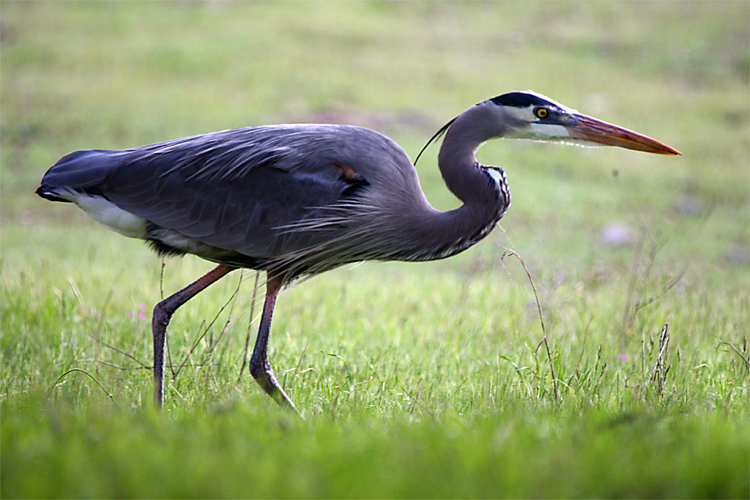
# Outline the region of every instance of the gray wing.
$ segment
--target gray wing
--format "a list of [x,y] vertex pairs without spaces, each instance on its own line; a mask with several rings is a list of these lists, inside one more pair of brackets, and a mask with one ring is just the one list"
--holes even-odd
[[332,207],[337,207],[369,190],[393,182],[409,183],[418,182],[409,158],[393,141],[372,131],[356,127],[323,125],[287,125],[229,130],[121,151],[81,151],[64,157],[45,176],[39,193],[54,199],[55,189],[65,189],[103,197],[121,209],[149,222],[152,236],[165,229],[203,244],[257,258],[271,258],[310,247],[332,237],[333,226],[327,226],[327,230],[289,231],[282,228],[303,227],[306,220],[319,220]]

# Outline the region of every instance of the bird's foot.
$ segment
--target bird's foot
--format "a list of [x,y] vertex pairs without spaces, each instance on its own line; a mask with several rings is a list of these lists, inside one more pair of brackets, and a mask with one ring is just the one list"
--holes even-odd
[[251,366],[251,374],[256,381],[261,387],[280,407],[292,410],[304,419],[301,414],[292,401],[279,384],[275,377],[272,369],[268,366],[262,369],[258,369]]

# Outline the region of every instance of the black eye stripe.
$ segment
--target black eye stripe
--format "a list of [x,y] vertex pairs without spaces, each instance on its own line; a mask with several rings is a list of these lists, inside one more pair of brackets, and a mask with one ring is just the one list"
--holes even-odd
[[489,99],[495,104],[503,106],[518,107],[522,108],[531,105],[542,106],[552,104],[547,100],[536,95],[523,92],[513,92],[505,94]]

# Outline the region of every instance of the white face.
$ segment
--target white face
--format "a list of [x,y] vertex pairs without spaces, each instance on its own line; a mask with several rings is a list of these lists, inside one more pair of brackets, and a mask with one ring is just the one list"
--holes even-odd
[[612,146],[658,154],[679,155],[678,151],[655,140],[632,131],[579,113],[544,96],[530,92],[511,92],[483,102],[496,114],[494,118],[496,127],[499,131],[495,137],[501,137],[542,141],[554,141],[583,146]]
[[537,104],[524,107],[505,106],[503,110],[505,114],[509,115],[518,122],[519,126],[506,133],[505,137],[513,139],[523,139],[541,141],[557,141],[580,146],[600,146],[600,144],[578,138],[572,137],[570,133],[570,127],[562,124],[567,122],[572,125],[578,112],[539,94],[528,92],[546,101],[544,105]]

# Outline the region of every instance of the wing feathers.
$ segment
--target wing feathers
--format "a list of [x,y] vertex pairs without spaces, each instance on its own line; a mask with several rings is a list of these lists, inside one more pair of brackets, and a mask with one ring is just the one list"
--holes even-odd
[[[333,210],[329,207],[342,207],[360,191],[377,182],[381,175],[392,175],[393,165],[400,169],[411,169],[411,163],[400,148],[380,134],[356,127],[313,125],[292,125],[236,129],[118,151],[79,151],[63,157],[44,177],[39,194],[54,197],[66,192],[78,192],[105,198],[121,210],[149,222],[150,234],[169,234],[168,244],[181,244],[188,253],[200,247],[202,256],[209,258],[206,248],[216,248],[218,252],[234,252],[255,258],[270,258],[304,251],[331,238],[323,228],[335,227],[326,217],[335,214],[337,228],[345,222],[344,209]],[[407,181],[416,177],[413,170],[402,174]],[[314,221],[306,232],[304,220]],[[188,248],[190,240],[200,244]],[[390,171],[383,166],[390,163]]]

